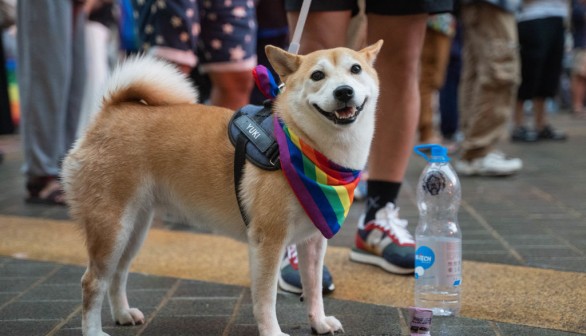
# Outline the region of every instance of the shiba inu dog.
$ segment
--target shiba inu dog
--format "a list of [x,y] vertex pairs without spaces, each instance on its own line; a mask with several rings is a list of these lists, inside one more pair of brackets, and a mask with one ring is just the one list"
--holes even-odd
[[[122,64],[112,75],[99,112],[92,124],[71,150],[64,161],[62,179],[72,217],[80,224],[86,243],[90,262],[82,279],[82,326],[84,336],[103,336],[100,313],[103,300],[107,292],[113,319],[121,325],[136,325],[146,322],[140,309],[130,307],[126,294],[126,281],[131,262],[143,243],[157,205],[169,207],[187,219],[205,220],[213,230],[248,242],[254,315],[261,335],[283,335],[276,317],[277,281],[280,261],[287,245],[297,243],[304,298],[311,327],[318,333],[332,333],[343,330],[337,318],[325,315],[322,297],[322,267],[327,241],[308,217],[282,172],[262,170],[247,161],[239,188],[249,225],[245,226],[235,196],[233,169],[235,150],[227,135],[227,125],[234,112],[223,108],[197,104],[197,91],[172,65],[151,58],[137,57]],[[373,64],[382,45],[381,41],[358,51],[342,48],[319,51],[303,56],[292,54],[272,46],[265,48],[268,58],[286,87],[274,102],[274,115],[302,140],[336,164],[356,170],[364,169],[373,135],[379,82]]]

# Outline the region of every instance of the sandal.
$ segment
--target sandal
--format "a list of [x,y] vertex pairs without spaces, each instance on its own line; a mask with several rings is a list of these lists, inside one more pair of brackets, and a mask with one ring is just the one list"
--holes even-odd
[[25,200],[26,203],[33,204],[55,205],[64,206],[66,205],[64,192],[57,177],[53,176],[45,176],[41,177],[35,177],[29,178],[26,185],[29,195]]

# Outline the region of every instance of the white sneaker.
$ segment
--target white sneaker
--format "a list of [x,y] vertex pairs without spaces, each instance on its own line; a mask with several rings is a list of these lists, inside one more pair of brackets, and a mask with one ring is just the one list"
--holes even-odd
[[522,169],[522,160],[518,158],[507,158],[502,152],[493,151],[483,157],[475,159],[471,161],[457,160],[454,165],[455,170],[460,174],[467,176],[477,175],[486,176],[504,176],[511,175]]

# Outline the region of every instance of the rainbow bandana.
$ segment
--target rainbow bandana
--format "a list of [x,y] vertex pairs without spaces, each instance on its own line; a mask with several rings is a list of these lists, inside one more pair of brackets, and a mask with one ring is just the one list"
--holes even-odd
[[324,237],[328,239],[334,236],[340,229],[348,213],[354,197],[354,191],[359,181],[361,171],[342,167],[328,159],[322,154],[305,143],[275,116],[274,121],[274,132],[279,147],[281,166],[283,172],[294,193],[305,211],[316,227],[320,230]]

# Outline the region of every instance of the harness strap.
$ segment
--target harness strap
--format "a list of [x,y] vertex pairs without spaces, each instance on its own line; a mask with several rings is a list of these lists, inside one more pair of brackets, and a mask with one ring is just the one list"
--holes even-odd
[[250,226],[249,225],[249,220],[244,208],[242,198],[240,192],[240,187],[241,181],[244,171],[244,167],[246,159],[246,146],[249,140],[243,135],[241,133],[237,138],[235,146],[234,167],[234,180],[235,192],[240,213],[246,227]]
[[278,144],[274,138],[273,127],[272,103],[267,101],[261,106],[257,106],[247,105],[235,113],[230,122],[228,128],[229,130],[228,135],[235,148],[234,161],[234,182],[236,198],[241,216],[247,228],[250,221],[245,210],[240,188],[246,162],[246,160],[262,169],[271,171],[280,169],[279,150]]

